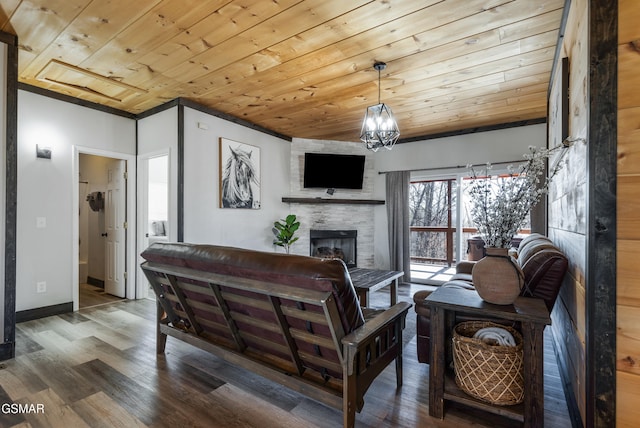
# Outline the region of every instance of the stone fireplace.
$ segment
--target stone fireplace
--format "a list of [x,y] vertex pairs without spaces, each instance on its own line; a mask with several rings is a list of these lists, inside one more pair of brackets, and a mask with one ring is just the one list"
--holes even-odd
[[312,229],[310,232],[310,255],[314,257],[327,258],[338,258],[343,260],[348,267],[357,267],[357,230],[316,230]]
[[[295,254],[310,255],[310,234],[312,230],[317,231],[336,230],[340,231],[351,230],[357,231],[357,255],[355,240],[353,257],[349,256],[346,263],[362,268],[375,268],[374,257],[376,250],[374,246],[375,239],[376,211],[384,212],[384,206],[359,203],[349,204],[343,202],[348,199],[365,200],[384,198],[384,194],[378,195],[374,191],[374,182],[381,179],[374,169],[373,154],[367,151],[366,156],[363,189],[336,189],[333,195],[327,194],[326,189],[304,188],[303,174],[305,153],[363,154],[362,143],[294,138],[291,144],[290,185],[288,194],[282,195],[291,198],[300,198],[305,199],[289,203],[289,212],[296,214],[301,224],[299,231],[299,239],[291,249]],[[341,242],[340,245],[323,244],[322,247],[345,248]],[[380,186],[384,187],[384,180]],[[336,203],[341,199],[343,203]]]

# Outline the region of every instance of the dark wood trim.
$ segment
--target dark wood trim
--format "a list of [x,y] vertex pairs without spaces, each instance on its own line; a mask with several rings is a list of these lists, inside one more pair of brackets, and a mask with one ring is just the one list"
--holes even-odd
[[150,109],[137,115],[136,118],[138,120],[146,118],[154,115],[169,109],[178,105],[180,100],[177,98],[163,104]]
[[6,114],[5,145],[5,223],[4,227],[5,239],[4,281],[4,309],[3,332],[4,342],[1,349],[0,360],[15,357],[15,332],[16,316],[15,312],[16,292],[16,282],[17,206],[17,140],[18,56],[17,37],[1,32],[3,42],[7,43],[6,86],[6,101],[5,110]]
[[44,96],[61,101],[69,103],[110,114],[136,120],[136,115],[125,111],[110,107],[71,96],[59,93],[46,89],[19,82],[18,85],[18,89]]
[[282,202],[287,203],[317,204],[348,204],[361,205],[365,204],[370,205],[385,205],[385,200],[361,199],[339,199],[317,198],[291,197],[282,197]]
[[22,311],[16,312],[16,322],[18,323],[37,319],[44,318],[50,316],[63,314],[73,312],[73,302],[64,303]]
[[178,102],[177,109],[178,111],[177,116],[178,122],[177,126],[178,130],[177,141],[177,242],[184,242],[184,146],[185,140],[184,131],[185,127],[184,120],[184,105]]
[[8,342],[0,344],[0,361],[4,361],[15,357],[15,342]]
[[68,95],[62,94],[46,89],[23,83],[18,83],[18,89],[66,102],[111,114],[136,120],[144,119],[176,106],[180,106],[187,107],[257,131],[288,141],[292,141],[292,137],[277,132],[260,126],[236,117],[202,105],[196,102],[183,98],[177,98],[138,114],[136,114],[88,101]]
[[12,34],[0,31],[0,43],[4,43],[9,46],[17,46],[17,36]]
[[95,278],[90,276],[88,276],[86,282],[87,284],[102,288],[104,289],[105,285],[105,281],[100,279]]
[[586,353],[585,357],[586,371],[586,414],[585,427],[615,427],[616,419],[616,244],[617,234],[616,201],[617,171],[617,133],[618,1],[592,0],[589,4],[589,52],[590,72],[588,92],[589,96],[589,110],[587,156],[588,168],[586,262]]
[[274,131],[253,123],[228,114],[202,105],[186,98],[179,98],[179,104],[190,108],[225,120],[278,138],[288,141],[292,141],[292,137]]
[[[55,92],[23,83],[18,83],[19,89],[89,108],[120,116],[138,120],[146,118],[176,106],[184,106],[233,123],[291,142],[293,138],[228,114],[202,105],[196,102],[183,98],[177,98],[166,103],[138,114],[131,113]],[[546,123],[546,117],[528,120],[484,126],[413,137],[399,139],[396,144],[406,143],[476,133]]]
[[433,139],[440,138],[483,132],[506,129],[515,127],[519,127],[545,123],[547,122],[546,116],[545,118],[540,118],[520,121],[500,124],[483,126],[458,130],[413,137],[403,138],[399,139],[396,144],[400,144]]
[[569,108],[570,102],[569,104],[570,68],[569,57],[564,57],[561,62],[562,66],[561,73],[561,121],[562,128],[561,141],[564,142],[569,136],[569,121],[570,115]]

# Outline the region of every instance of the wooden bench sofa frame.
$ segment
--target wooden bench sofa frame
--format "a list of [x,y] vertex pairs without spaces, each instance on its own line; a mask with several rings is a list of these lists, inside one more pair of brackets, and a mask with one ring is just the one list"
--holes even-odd
[[[330,406],[343,410],[343,426],[349,428],[355,425],[355,411],[360,412],[364,404],[364,395],[373,381],[395,359],[397,388],[402,386],[402,332],[407,312],[412,305],[406,302],[400,302],[379,314],[351,333],[345,334],[334,297],[331,292],[311,290],[273,283],[146,261],[141,266],[157,297],[158,308],[157,323],[157,353],[164,353],[167,336],[171,336],[211,353],[233,364],[253,372]],[[257,321],[246,315],[230,309],[233,302],[264,311],[272,311],[277,321],[267,326],[263,320]],[[281,335],[287,345],[284,350],[281,346],[242,330],[240,326],[260,322],[260,327]],[[302,342],[335,350],[339,356],[340,364],[324,360],[296,346]],[[315,334],[292,326],[289,320],[296,320],[326,327],[330,335]],[[245,342],[250,338],[279,355],[288,354],[288,360],[253,350]],[[341,379],[332,376],[321,376],[306,368],[310,364],[343,374]],[[212,298],[216,305],[192,299],[194,293]],[[238,296],[243,292],[257,293],[265,299]],[[315,308],[315,310],[299,310],[300,304],[305,308]],[[225,333],[218,336],[214,331]],[[217,323],[211,319],[224,320]]]

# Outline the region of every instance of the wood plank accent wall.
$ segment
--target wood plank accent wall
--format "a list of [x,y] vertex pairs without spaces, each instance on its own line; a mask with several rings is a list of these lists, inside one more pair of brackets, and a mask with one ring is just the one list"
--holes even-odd
[[618,229],[617,252],[617,354],[616,380],[617,396],[616,427],[629,427],[636,426],[640,417],[640,364],[640,281],[636,268],[640,255],[640,29],[637,24],[640,19],[640,5],[637,0],[619,0],[618,65],[618,84],[620,89],[618,99],[618,190],[617,223]]
[[[569,409],[574,426],[582,426],[586,417],[586,398],[585,394],[586,376],[586,276],[587,268],[586,250],[587,232],[586,214],[587,204],[587,145],[578,141],[564,153],[564,168],[552,183],[548,200],[548,235],[566,254],[571,263],[552,314],[552,329],[559,368],[563,379]],[[588,38],[588,8],[586,0],[572,0],[564,7],[569,7],[563,42],[559,53],[558,64],[554,71],[549,99],[549,147],[561,145],[563,124],[568,120],[569,136],[576,138],[588,138],[588,96],[587,87],[589,75]],[[569,117],[562,117],[562,75],[561,58],[569,58]]]
[[[567,119],[561,113],[561,70],[554,71],[549,101],[549,144],[558,144],[562,121],[568,120],[570,137],[582,138],[585,142],[576,142],[565,154],[566,166],[549,195],[549,235],[566,253],[570,260],[570,270],[552,315],[554,336],[561,374],[567,392],[570,410],[577,409],[571,416],[575,426],[609,427],[618,422],[618,426],[633,426],[639,415],[632,403],[638,403],[638,383],[629,382],[628,376],[633,370],[620,375],[621,361],[633,366],[638,355],[637,327],[631,327],[639,299],[625,298],[622,306],[619,293],[633,293],[619,278],[626,259],[640,252],[639,248],[628,241],[640,239],[638,208],[638,170],[625,173],[616,168],[625,161],[625,154],[631,157],[628,163],[637,165],[638,155],[637,140],[632,137],[638,128],[638,121],[633,119],[633,111],[621,115],[621,103],[638,93],[635,69],[628,61],[638,61],[634,56],[618,59],[622,44],[618,39],[618,4],[603,0],[572,0],[560,54],[569,58],[569,114]],[[620,9],[620,15],[626,15],[632,27],[638,17]],[[624,134],[627,129],[630,137],[621,136],[622,146],[618,149],[618,132]],[[630,0],[626,6],[631,10],[639,7]],[[620,353],[622,345],[631,351],[626,355]],[[629,249],[630,255],[622,254],[618,247]],[[622,87],[620,104],[618,104],[618,86]],[[639,103],[633,103],[625,108],[635,109]],[[621,322],[630,327],[621,332]],[[627,276],[632,279],[629,265]]]

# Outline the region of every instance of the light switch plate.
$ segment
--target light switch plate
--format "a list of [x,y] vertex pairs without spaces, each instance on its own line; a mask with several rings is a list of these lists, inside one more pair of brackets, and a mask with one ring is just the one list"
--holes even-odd
[[37,217],[36,220],[36,227],[39,228],[45,228],[46,226],[46,217]]

